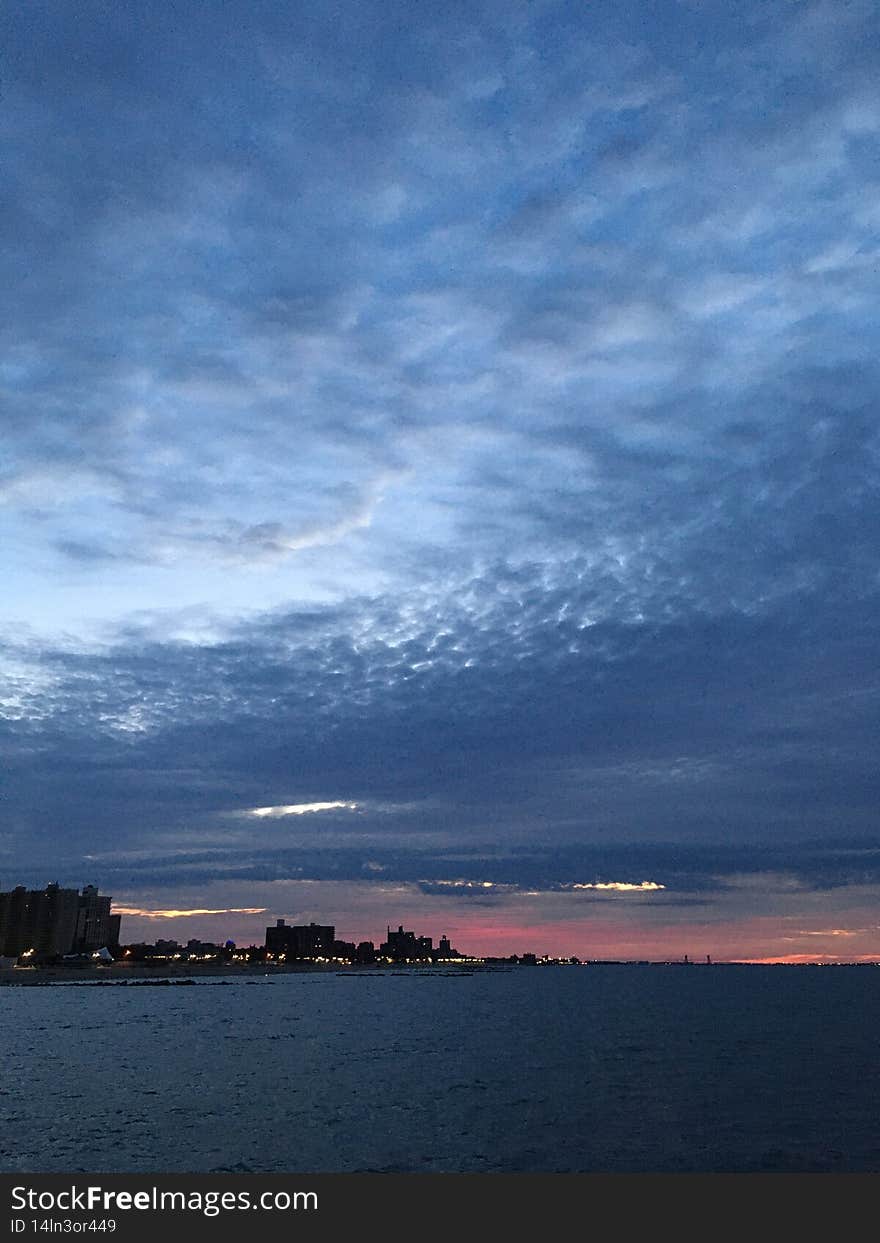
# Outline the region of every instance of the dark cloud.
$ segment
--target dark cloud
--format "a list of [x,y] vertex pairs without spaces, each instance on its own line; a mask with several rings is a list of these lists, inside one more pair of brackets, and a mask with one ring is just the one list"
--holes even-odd
[[[790,600],[761,615],[680,616],[672,620],[582,623],[586,603],[571,588],[540,589],[522,573],[468,584],[455,611],[435,613],[429,626],[415,610],[381,601],[268,617],[211,646],[129,645],[102,654],[43,651],[37,669],[47,685],[34,694],[27,744],[11,765],[7,806],[31,824],[85,843],[211,824],[220,837],[230,829],[221,816],[234,809],[333,798],[358,801],[363,832],[444,833],[455,847],[473,838],[599,842],[608,835],[621,840],[746,841],[751,848],[769,835],[787,843],[810,834],[870,833],[878,790],[872,755],[876,704],[872,670],[874,601]],[[288,819],[247,828],[248,837],[299,835],[303,826]],[[316,830],[332,836],[349,821],[329,817]],[[399,815],[370,809],[403,802]]]
[[[6,534],[3,868],[27,867],[34,848],[73,860],[139,849],[143,883],[364,877],[364,848],[387,877],[468,902],[497,901],[467,881],[551,893],[589,877],[658,879],[668,890],[639,903],[704,902],[733,874],[792,875],[809,890],[876,882],[870,855],[833,854],[845,839],[870,844],[876,831],[878,386],[875,300],[877,57],[869,4],[717,7],[624,4],[602,13],[569,5],[445,5],[439,17],[398,4],[305,12],[275,3],[179,5],[169,12],[91,2],[69,10],[34,2],[6,18],[2,126],[6,142],[1,390],[5,450],[0,479]],[[252,807],[353,800],[358,812],[254,822],[236,815]],[[497,851],[491,875],[453,866],[464,848]]]

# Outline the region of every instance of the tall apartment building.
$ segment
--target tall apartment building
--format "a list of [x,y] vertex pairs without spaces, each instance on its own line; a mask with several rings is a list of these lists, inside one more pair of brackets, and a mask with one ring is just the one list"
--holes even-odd
[[97,887],[89,885],[84,887],[79,897],[77,921],[74,949],[79,952],[85,952],[108,946],[112,939],[110,925],[111,917],[110,913],[111,897],[99,895]]
[[0,894],[0,955],[14,958],[33,950],[35,956],[48,957],[77,952],[88,952],[119,942],[119,917],[110,915],[111,897],[100,895],[94,886],[86,886],[81,893],[74,889],[61,888],[56,881],[41,890],[27,890],[24,885]]

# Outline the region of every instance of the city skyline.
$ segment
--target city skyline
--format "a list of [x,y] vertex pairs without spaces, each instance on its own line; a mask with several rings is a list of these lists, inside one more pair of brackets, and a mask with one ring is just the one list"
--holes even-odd
[[7,146],[0,379],[3,507],[0,884],[44,885],[49,870],[110,893],[132,936],[251,940],[268,914],[308,925],[347,912],[353,928],[434,927],[476,953],[546,952],[591,957],[856,961],[880,958],[878,545],[877,143],[880,97],[873,5],[788,0],[773,5],[452,3],[433,13],[391,0],[325,9],[264,0],[254,4],[71,7],[34,0],[5,19],[2,122]]
[[[362,932],[353,935],[349,927],[336,937],[336,925],[321,925],[311,919],[307,925],[296,925],[296,920],[276,915],[273,925],[266,926],[263,939],[255,936],[252,921],[246,934],[237,939],[227,935],[233,924],[216,925],[212,938],[193,935],[198,933],[187,921],[195,917],[228,917],[230,914],[247,915],[260,923],[269,912],[265,907],[224,912],[211,909],[146,912],[113,903],[112,896],[100,895],[96,885],[84,885],[81,893],[74,888],[59,886],[57,880],[29,892],[20,884],[14,891],[0,892],[0,955],[13,953],[11,945],[3,945],[7,936],[16,942],[13,956],[20,956],[25,941],[21,940],[21,928],[14,932],[12,920],[8,920],[12,898],[34,899],[39,910],[53,890],[72,902],[72,916],[66,918],[64,909],[41,931],[47,943],[42,952],[51,956],[65,952],[59,941],[68,936],[67,952],[112,947],[117,954],[121,947],[175,946],[182,950],[192,944],[255,950],[261,947],[266,950],[284,948],[272,943],[272,934],[308,933],[315,929],[338,946],[349,945],[352,951],[361,948]],[[438,948],[463,961],[524,957],[539,961],[772,964],[880,964],[880,955],[752,955],[752,956],[709,952],[703,944],[695,952],[694,947],[670,946],[667,952],[653,955],[627,951],[617,941],[617,952],[613,954],[607,944],[594,940],[575,949],[555,942],[543,949],[494,941],[489,948],[470,949],[461,954],[443,931],[438,938]],[[422,949],[433,945],[433,934],[424,936],[405,931],[402,922],[394,934],[390,921],[385,924],[389,946],[398,935],[423,943]],[[362,941],[379,955],[385,950],[380,936],[371,935]],[[133,921],[134,935],[120,936],[120,920]],[[165,935],[149,938],[146,930],[165,924]],[[113,927],[112,939],[101,941],[102,931]],[[329,944],[322,946],[332,957],[342,950],[332,951]],[[92,913],[100,907],[103,915],[96,921]],[[628,887],[648,891],[650,884]],[[617,889],[600,883],[595,887]],[[227,929],[217,934],[216,926]]]

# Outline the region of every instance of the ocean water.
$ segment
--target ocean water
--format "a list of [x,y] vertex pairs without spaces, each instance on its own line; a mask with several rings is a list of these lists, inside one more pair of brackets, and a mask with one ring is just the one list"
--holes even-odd
[[880,968],[677,967],[609,966],[528,968],[450,975],[410,972],[287,975],[189,987],[9,987],[0,989],[0,1170],[40,1172],[297,1172],[880,1171]]

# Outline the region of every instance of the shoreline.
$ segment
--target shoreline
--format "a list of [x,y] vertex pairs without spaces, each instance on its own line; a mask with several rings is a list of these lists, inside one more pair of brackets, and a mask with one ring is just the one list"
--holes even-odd
[[710,964],[636,960],[591,960],[577,964],[557,963],[522,964],[503,962],[464,962],[459,966],[448,963],[441,964],[393,963],[346,965],[302,962],[285,964],[247,963],[165,963],[156,965],[119,963],[104,965],[29,967],[0,968],[0,987],[82,986],[93,987],[107,986],[194,985],[198,981],[220,984],[231,984],[243,980],[294,974],[316,974],[367,978],[398,974],[466,977],[476,972],[500,972],[551,966],[572,968],[621,967],[683,968],[778,967],[799,968],[867,968],[880,966],[880,962],[794,963],[766,963],[720,962]]
[[89,986],[164,983],[194,983],[197,978],[233,983],[238,978],[269,978],[280,975],[305,974],[376,976],[398,972],[426,972],[439,975],[471,974],[474,969],[486,970],[513,969],[513,964],[462,964],[461,968],[445,965],[436,967],[429,964],[391,964],[365,965],[315,964],[303,962],[292,964],[247,963],[191,964],[132,965],[120,963],[98,966],[11,968],[0,969],[0,986],[19,986],[30,987],[55,984],[80,984]]

